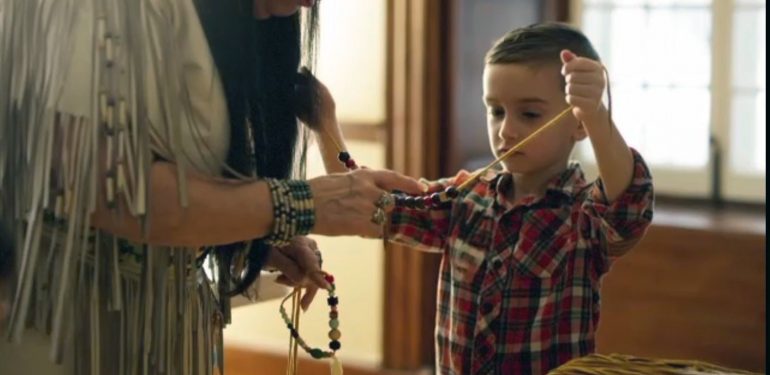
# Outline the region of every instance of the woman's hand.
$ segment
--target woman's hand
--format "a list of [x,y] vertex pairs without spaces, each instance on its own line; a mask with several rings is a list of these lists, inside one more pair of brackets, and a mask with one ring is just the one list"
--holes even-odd
[[377,208],[376,204],[383,194],[398,190],[408,194],[423,194],[424,186],[415,180],[392,171],[382,170],[360,169],[352,172],[318,177],[308,181],[312,190],[315,209],[316,222],[312,232],[328,236],[349,235],[356,235],[372,238],[381,238],[383,234],[383,226],[372,221]]
[[301,306],[304,312],[312,302],[319,288],[326,289],[330,288],[324,277],[325,273],[321,270],[321,254],[315,241],[307,237],[300,236],[293,239],[290,244],[284,247],[272,248],[265,262],[265,268],[273,268],[283,273],[276,279],[278,283],[292,287],[298,287],[307,289],[301,300]]

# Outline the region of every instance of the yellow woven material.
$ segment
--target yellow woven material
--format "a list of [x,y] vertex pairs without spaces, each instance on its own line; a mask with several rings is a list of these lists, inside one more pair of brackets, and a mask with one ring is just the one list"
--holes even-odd
[[618,354],[602,355],[598,353],[580,358],[574,359],[551,371],[547,375],[631,375],[644,374],[667,375],[712,375],[716,374],[723,375],[729,374],[733,375],[759,375],[758,373],[726,368],[704,362],[687,360],[674,360],[642,358]]

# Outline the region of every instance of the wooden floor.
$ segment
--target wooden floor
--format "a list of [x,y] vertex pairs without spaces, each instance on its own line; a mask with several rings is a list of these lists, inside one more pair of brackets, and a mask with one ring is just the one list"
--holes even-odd
[[[286,375],[287,356],[267,352],[247,350],[239,348],[230,347],[225,350],[225,375]],[[343,363],[344,375],[423,375],[434,374],[428,370],[407,372],[384,370],[376,367],[350,363]],[[329,362],[324,361],[301,358],[298,367],[298,373],[304,375],[316,374],[325,375],[330,373]]]

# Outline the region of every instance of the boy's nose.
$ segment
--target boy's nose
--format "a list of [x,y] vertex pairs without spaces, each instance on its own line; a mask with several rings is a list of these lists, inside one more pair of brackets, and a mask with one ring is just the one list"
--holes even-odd
[[499,131],[498,135],[507,145],[511,141],[518,141],[519,137],[519,130],[514,122],[508,117],[506,117]]

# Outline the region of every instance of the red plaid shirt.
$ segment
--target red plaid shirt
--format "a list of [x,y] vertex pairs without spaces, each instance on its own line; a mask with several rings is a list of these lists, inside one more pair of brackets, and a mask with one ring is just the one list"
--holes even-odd
[[[443,252],[437,298],[438,306],[436,329],[437,370],[442,374],[544,374],[573,358],[592,353],[599,316],[601,276],[608,271],[612,259],[626,252],[642,237],[652,218],[653,190],[649,171],[640,155],[632,149],[635,163],[633,181],[623,194],[610,204],[606,203],[601,181],[587,183],[580,168],[576,163],[550,181],[544,196],[537,199],[532,197],[512,208],[503,201],[504,193],[512,184],[511,174],[491,172],[472,188],[463,192],[446,209],[426,211],[398,207],[392,214],[390,239],[426,250]],[[462,172],[456,176],[431,183],[431,191],[438,191],[467,179],[468,173]]]

